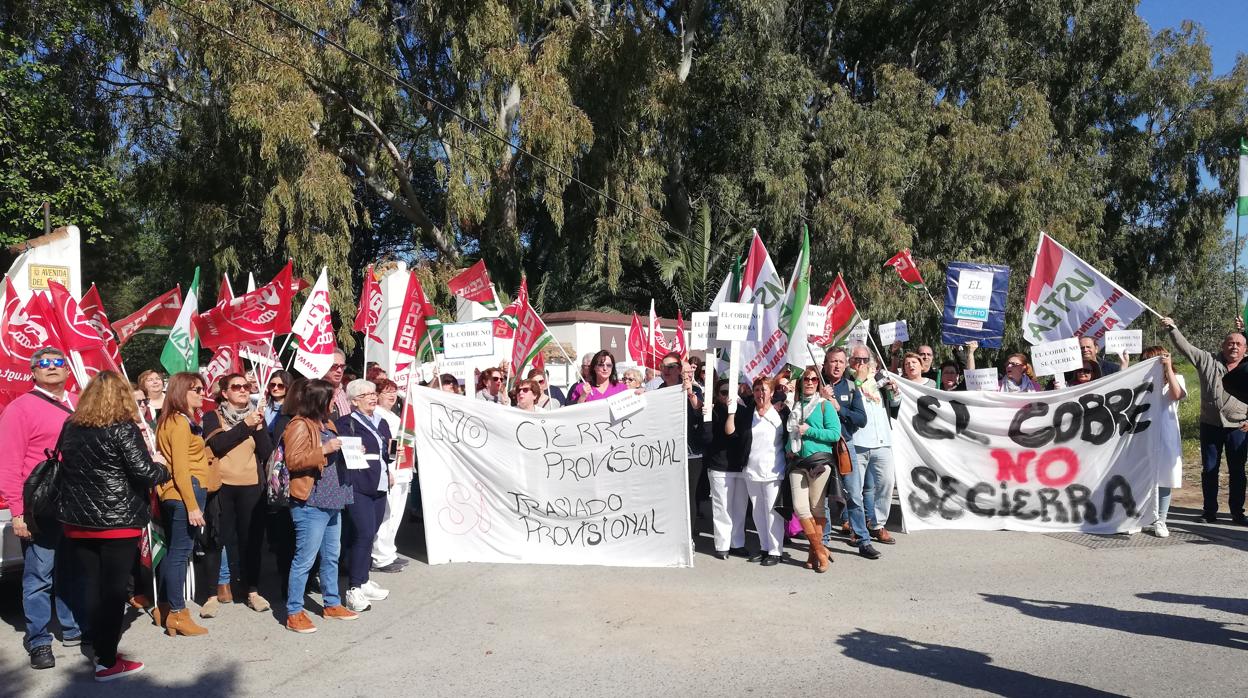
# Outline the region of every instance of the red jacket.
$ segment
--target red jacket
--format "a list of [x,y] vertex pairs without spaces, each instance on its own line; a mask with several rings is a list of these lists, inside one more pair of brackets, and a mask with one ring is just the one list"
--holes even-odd
[[[25,513],[22,493],[24,482],[36,465],[46,459],[45,451],[55,448],[63,426],[70,414],[43,397],[28,393],[20,396],[11,402],[0,415],[0,494],[7,502],[14,518]],[[77,406],[77,397],[74,393],[65,392],[70,404]]]

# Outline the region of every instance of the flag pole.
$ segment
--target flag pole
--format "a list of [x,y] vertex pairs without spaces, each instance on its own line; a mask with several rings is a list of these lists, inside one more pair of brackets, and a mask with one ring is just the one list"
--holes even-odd
[[[1240,252],[1239,246],[1240,226],[1240,216],[1237,208],[1235,217],[1236,223],[1233,250],[1233,282],[1237,307],[1241,298],[1239,290],[1238,271],[1238,260]],[[1240,314],[1242,314],[1242,309],[1236,307]]]

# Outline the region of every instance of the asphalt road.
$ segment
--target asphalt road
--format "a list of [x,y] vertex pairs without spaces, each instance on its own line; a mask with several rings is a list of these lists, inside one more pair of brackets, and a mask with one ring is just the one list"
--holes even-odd
[[[1110,549],[1094,549],[1046,535],[998,532],[901,534],[880,561],[866,561],[839,544],[830,573],[819,576],[795,564],[765,568],[734,558],[723,562],[706,555],[707,540],[700,541],[694,569],[645,569],[468,564],[429,566],[416,562],[400,575],[375,575],[393,593],[354,622],[315,620],[321,631],[311,635],[289,633],[270,615],[234,605],[206,624],[209,636],[166,638],[143,616],[135,620],[122,639],[122,650],[148,664],[144,674],[106,685],[92,682],[89,662],[78,649],[56,648],[58,667],[40,673],[29,669],[21,648],[20,603],[14,588],[5,588],[0,606],[0,694],[18,696],[140,696],[164,694],[168,689],[193,689],[196,696],[625,696],[674,694],[788,696],[824,694],[1060,696],[1244,695],[1239,661],[1248,657],[1248,593],[1243,587],[1248,531],[1195,523],[1191,509],[1172,514],[1173,539],[1109,541]],[[407,526],[408,553],[419,555],[419,529]],[[1193,542],[1178,540],[1186,530],[1215,536]],[[789,549],[799,561],[806,555],[796,544]]]

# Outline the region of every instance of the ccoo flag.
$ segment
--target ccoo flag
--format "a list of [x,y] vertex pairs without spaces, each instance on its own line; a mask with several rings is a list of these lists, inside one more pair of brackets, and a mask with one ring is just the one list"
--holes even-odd
[[1107,330],[1124,329],[1148,307],[1070,251],[1042,232],[1025,297],[1022,326],[1024,339],[1033,344],[1073,337],[1091,336],[1099,342]]
[[861,317],[843,279],[839,272],[824,297],[821,304],[827,307],[828,311],[823,332],[819,337],[813,337],[808,341],[823,347],[848,344],[848,339],[851,333],[862,321]]
[[884,266],[894,268],[904,283],[914,289],[925,289],[925,285],[917,266],[914,262],[909,249],[903,249],[887,261]]

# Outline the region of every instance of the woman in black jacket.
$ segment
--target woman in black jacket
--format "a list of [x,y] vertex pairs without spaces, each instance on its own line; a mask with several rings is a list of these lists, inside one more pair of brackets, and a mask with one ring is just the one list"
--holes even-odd
[[108,681],[141,671],[142,663],[125,659],[117,653],[127,596],[127,586],[139,549],[140,538],[151,517],[150,488],[169,480],[168,470],[153,462],[137,424],[140,417],[128,382],[115,372],[103,371],[88,384],[73,415],[64,425],[60,443],[61,465],[59,477],[58,514],[71,553],[83,577],[79,582],[94,610],[92,625],[96,657],[95,680]]
[[[700,422],[704,430],[704,460],[708,474],[711,494],[713,534],[716,558],[726,560],[732,554],[748,557],[745,545],[745,526],[748,497],[742,473],[743,461],[729,458],[730,437],[725,434],[725,426],[729,416],[727,404],[729,399],[736,400],[736,395],[730,396],[730,389],[726,380],[718,380],[715,388],[711,422]],[[740,413],[748,413],[748,407],[741,407]]]
[[348,588],[344,598],[347,608],[358,613],[370,607],[371,602],[385,600],[390,592],[369,578],[372,546],[380,523],[384,518],[387,492],[392,483],[393,475],[389,473],[388,464],[391,459],[389,447],[392,436],[387,422],[376,413],[377,399],[376,385],[359,378],[346,386],[346,392],[353,405],[352,412],[336,419],[338,438],[351,437],[360,439],[367,467],[362,469],[348,469],[346,481],[353,487],[353,501],[346,506],[346,513],[352,523],[349,537],[344,536],[345,557],[347,564]]

